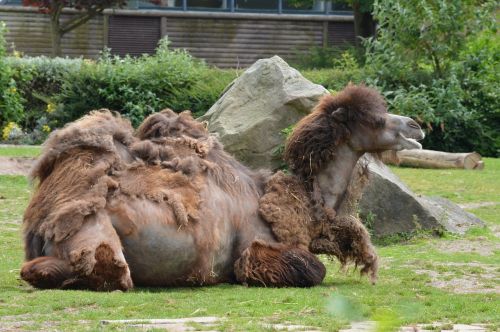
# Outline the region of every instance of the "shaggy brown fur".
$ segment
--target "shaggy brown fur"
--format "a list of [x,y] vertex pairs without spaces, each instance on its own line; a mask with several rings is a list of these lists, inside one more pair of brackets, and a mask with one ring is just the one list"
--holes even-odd
[[168,109],[148,117],[134,135],[129,122],[106,110],[97,111],[53,133],[49,138],[32,174],[37,186],[24,216],[24,232],[26,261],[21,270],[22,278],[38,288],[87,288],[97,290],[130,289],[134,283],[150,286],[206,285],[235,280],[251,285],[308,287],[320,283],[325,274],[325,266],[311,253],[325,253],[336,256],[344,264],[351,262],[362,266],[361,272],[369,274],[372,280],[376,279],[377,258],[367,232],[356,216],[355,210],[365,178],[363,168],[356,172],[346,191],[335,197],[337,212],[323,203],[315,177],[335,155],[336,148],[349,139],[354,121],[371,128],[383,127],[385,107],[380,96],[368,88],[349,87],[335,97],[325,97],[313,113],[300,123],[288,142],[286,156],[295,175],[256,173],[249,170],[225,152],[221,144],[208,133],[204,125],[193,120],[188,111],[178,115]]
[[266,186],[265,193],[259,201],[259,211],[264,219],[268,221],[275,235],[280,243],[298,247],[319,254],[328,254],[337,257],[343,266],[352,262],[357,266],[362,266],[361,273],[368,274],[372,282],[376,281],[378,266],[376,253],[371,243],[369,234],[357,216],[357,206],[367,179],[366,167],[359,167],[352,179],[339,209],[338,215],[331,219],[326,216],[319,220],[312,219],[314,215],[313,203],[305,188],[305,184],[293,175],[286,175],[281,172],[276,173],[269,181]]
[[266,184],[265,193],[259,200],[259,212],[264,219],[270,224],[274,234],[280,243],[298,247],[307,250],[311,241],[311,230],[313,226],[313,222],[312,205],[303,183],[297,177],[290,175],[286,175],[280,171],[271,177]]
[[244,251],[241,256],[235,263],[235,272],[237,280],[244,284],[256,286],[261,286],[282,287],[286,286],[305,287],[310,287],[321,283],[326,273],[325,266],[313,255],[309,251],[294,247],[281,244],[269,244],[258,240],[253,242],[251,246]]
[[361,274],[368,274],[373,284],[377,281],[378,262],[378,258],[371,243],[369,235],[362,223],[358,219],[353,216],[341,216],[335,218],[334,221],[323,224],[324,228],[320,237],[313,240],[310,245],[311,252],[316,253],[325,253],[333,255],[338,258],[342,265],[345,266],[350,262],[354,262],[356,267],[362,265]]
[[387,113],[385,101],[376,90],[363,86],[350,85],[335,96],[325,95],[312,113],[301,120],[296,126],[288,139],[285,147],[284,158],[293,172],[306,180],[322,169],[325,163],[334,159],[336,150],[339,145],[347,141],[351,134],[351,124],[359,123],[375,129],[383,127],[385,122],[383,115]]
[[[203,125],[193,120],[187,111],[177,115],[168,109],[146,119],[137,132],[137,138],[133,136],[129,122],[106,110],[96,111],[52,134],[45,144],[45,148],[32,174],[38,185],[24,217],[25,250],[27,262],[21,275],[24,279],[38,287],[87,288],[98,290],[125,289],[132,287],[127,265],[122,256],[117,232],[122,236],[133,236],[138,229],[137,221],[129,220],[123,209],[131,199],[151,202],[172,212],[174,219],[180,227],[192,233],[197,239],[196,246],[208,254],[199,257],[188,277],[181,280],[172,279],[171,284],[208,284],[217,282],[217,275],[210,275],[213,265],[209,252],[218,248],[219,235],[210,222],[198,226],[200,219],[201,192],[205,190],[208,179],[235,197],[233,204],[247,204],[244,197],[249,197],[256,201],[262,186],[262,177],[255,175],[224,152],[222,146],[210,136]],[[107,231],[97,235],[86,244],[85,237],[102,226]],[[107,212],[123,217],[112,227]],[[242,221],[238,217],[234,222],[240,229]],[[237,205],[233,209],[246,213]]]

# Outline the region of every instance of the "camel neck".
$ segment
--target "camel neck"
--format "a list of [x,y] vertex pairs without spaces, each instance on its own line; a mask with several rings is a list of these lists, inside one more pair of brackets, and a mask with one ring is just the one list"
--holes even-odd
[[341,203],[345,192],[349,183],[353,171],[357,162],[363,153],[361,152],[353,151],[346,143],[338,148],[334,159],[328,163],[324,169],[320,171],[316,177],[317,184],[320,190],[325,206],[332,209],[337,210]]

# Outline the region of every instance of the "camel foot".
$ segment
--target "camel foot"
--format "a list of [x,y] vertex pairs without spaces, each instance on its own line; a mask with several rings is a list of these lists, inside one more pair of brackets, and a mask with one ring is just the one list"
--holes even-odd
[[281,244],[270,244],[260,240],[255,240],[250,247],[244,250],[240,258],[236,261],[234,265],[236,277],[238,281],[244,284],[257,286],[286,287],[310,287],[321,283],[326,273],[326,269],[316,256],[307,251],[302,249]]
[[46,289],[61,288],[66,280],[73,278],[73,271],[69,263],[56,257],[42,256],[34,259],[23,264],[20,274],[22,279],[26,281],[33,286],[37,288]]

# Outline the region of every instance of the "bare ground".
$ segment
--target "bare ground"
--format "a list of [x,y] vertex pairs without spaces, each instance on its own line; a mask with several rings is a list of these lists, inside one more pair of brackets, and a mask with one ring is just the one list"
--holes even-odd
[[34,163],[35,159],[27,157],[10,157],[0,156],[0,175],[24,175],[24,176],[28,175],[29,171]]
[[427,275],[430,279],[429,285],[433,287],[459,294],[478,293],[487,293],[500,294],[500,284],[495,280],[500,280],[500,270],[497,265],[478,263],[479,262],[459,263],[447,262],[449,263],[432,263],[436,266],[436,270],[424,269],[418,269],[413,271],[420,275]]
[[488,256],[493,255],[495,251],[500,251],[500,243],[494,243],[490,241],[484,237],[479,237],[475,239],[463,239],[436,243],[434,247],[441,252],[450,253],[474,253],[478,254],[482,256]]

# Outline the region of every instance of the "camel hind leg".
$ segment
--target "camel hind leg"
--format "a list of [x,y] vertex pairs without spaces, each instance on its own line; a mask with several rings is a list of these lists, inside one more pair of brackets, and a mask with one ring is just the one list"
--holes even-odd
[[130,271],[123,255],[120,240],[112,225],[109,217],[103,210],[94,214],[86,217],[81,228],[72,236],[62,241],[52,245],[52,254],[57,257],[44,256],[35,258],[25,263],[21,270],[21,277],[35,287],[40,288],[87,289],[100,291],[125,290],[133,287]]
[[46,289],[57,288],[61,288],[66,280],[72,279],[74,275],[72,268],[68,262],[56,257],[46,256],[40,256],[23,264],[20,275],[22,279],[26,281],[36,288]]
[[244,284],[259,286],[284,287],[310,287],[321,283],[325,276],[326,272],[325,266],[320,262],[316,256],[306,250],[281,244],[270,244],[260,240],[255,240],[250,247],[244,250],[241,256],[235,263],[234,267],[237,280]]
[[81,229],[73,236],[62,243],[60,249],[64,256],[70,263],[76,275],[74,279],[65,283],[65,288],[99,290],[97,291],[126,290],[132,288],[133,286],[129,268],[122,251],[122,247],[120,239],[112,225],[110,218],[103,209],[95,214],[88,216],[85,221]]

